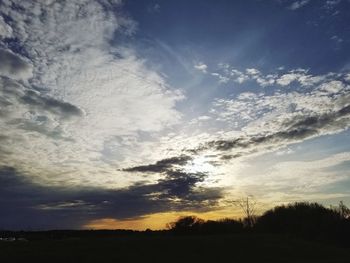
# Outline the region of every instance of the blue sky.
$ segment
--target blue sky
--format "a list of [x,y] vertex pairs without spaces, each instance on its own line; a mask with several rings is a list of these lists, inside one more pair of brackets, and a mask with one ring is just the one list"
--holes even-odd
[[[348,62],[349,51],[344,46],[348,40],[347,36],[349,31],[348,21],[349,17],[347,10],[348,2],[321,4],[312,0],[298,9],[290,10],[293,1],[218,1],[214,4],[209,1],[164,1],[164,3],[158,3],[159,9],[155,11],[147,11],[157,4],[151,1],[143,1],[141,4],[135,1],[126,2],[126,8],[139,23],[139,30],[136,34],[136,42],[145,44],[148,48],[157,50],[157,42],[163,42],[171,47],[176,53],[185,58],[208,60],[213,63],[231,63],[243,68],[257,67],[269,70],[282,65],[293,68],[307,68],[311,67],[318,73],[344,69]],[[340,39],[344,41],[338,43]]]
[[206,218],[237,217],[242,214],[230,201],[252,194],[260,201],[260,212],[276,204],[298,201],[317,201],[327,205],[343,200],[349,205],[350,199],[349,185],[350,65],[350,2],[346,0],[316,1],[312,0],[230,1],[135,1],[131,0],[31,1],[6,0],[0,3],[0,188],[0,207],[6,216],[0,218],[0,228],[76,228],[107,227],[162,228],[165,222],[179,215],[193,213]]

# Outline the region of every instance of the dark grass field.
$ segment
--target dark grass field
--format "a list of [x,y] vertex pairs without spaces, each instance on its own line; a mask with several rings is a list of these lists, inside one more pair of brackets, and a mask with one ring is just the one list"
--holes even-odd
[[75,262],[178,262],[270,262],[276,262],[280,263],[289,262],[301,263],[350,262],[350,249],[329,244],[307,241],[283,236],[235,234],[235,235],[180,236],[162,235],[131,235],[111,237],[91,237],[55,239],[42,239],[26,241],[6,242],[0,242],[0,262],[59,262],[64,263]]

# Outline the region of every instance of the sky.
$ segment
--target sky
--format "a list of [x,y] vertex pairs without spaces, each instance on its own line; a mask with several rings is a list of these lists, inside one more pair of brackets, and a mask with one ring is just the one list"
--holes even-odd
[[33,1],[1,0],[0,8],[0,229],[99,229],[103,228],[160,229],[181,215],[195,215],[207,219],[243,216],[234,201],[252,195],[258,202],[260,212],[279,204],[300,201],[319,202],[327,206],[341,201],[350,206],[350,0],[344,0],[251,0],[247,1],[211,0],[61,0],[37,0]]

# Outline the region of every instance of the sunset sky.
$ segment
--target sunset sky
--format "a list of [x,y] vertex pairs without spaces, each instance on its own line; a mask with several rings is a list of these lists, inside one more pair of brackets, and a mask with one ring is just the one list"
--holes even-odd
[[341,200],[350,206],[350,49],[350,0],[269,0],[232,1],[228,0],[37,0],[33,1],[1,0],[0,8],[0,229],[124,228],[139,229],[159,229],[182,215],[192,214],[207,219],[242,216],[241,211],[231,202],[252,194],[259,202],[259,211],[283,203],[298,201],[316,201],[325,205],[336,204]]

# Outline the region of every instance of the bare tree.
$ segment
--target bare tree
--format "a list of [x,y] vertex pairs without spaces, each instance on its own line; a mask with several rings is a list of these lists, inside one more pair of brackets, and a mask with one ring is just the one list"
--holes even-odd
[[241,208],[241,209],[245,215],[245,218],[248,226],[251,227],[254,225],[256,217],[256,213],[257,203],[256,199],[251,195],[248,196],[237,200],[233,200],[232,203],[237,206]]
[[331,204],[330,208],[338,213],[339,215],[342,219],[346,219],[350,218],[350,209],[342,202],[344,201],[340,201],[338,206],[332,206]]

